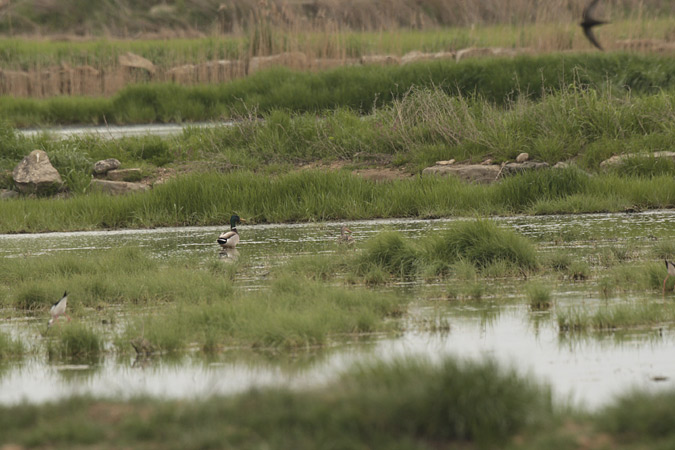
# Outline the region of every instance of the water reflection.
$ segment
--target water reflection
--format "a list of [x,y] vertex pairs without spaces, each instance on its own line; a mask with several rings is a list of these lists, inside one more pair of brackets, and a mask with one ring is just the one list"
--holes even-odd
[[[49,364],[43,354],[18,363],[0,364],[0,403],[15,403],[25,400],[41,402],[77,394],[113,396],[155,395],[173,398],[196,397],[237,392],[254,387],[282,385],[301,388],[325,382],[356,363],[412,355],[424,355],[434,361],[446,355],[464,358],[491,358],[551,383],[558,397],[599,407],[627,388],[652,386],[673,387],[675,337],[671,329],[601,334],[560,334],[556,320],[557,312],[573,306],[593,310],[611,302],[636,302],[637,298],[602,299],[589,283],[560,282],[552,286],[554,305],[550,311],[533,312],[518,294],[522,280],[494,280],[466,291],[443,283],[404,283],[388,287],[418,300],[411,307],[404,334],[388,338],[369,337],[326,349],[290,353],[275,351],[258,353],[235,348],[219,354],[139,357],[108,356],[98,361],[75,365],[60,360]],[[15,258],[29,255],[75,253],[126,245],[141,246],[159,259],[182,254],[208,265],[216,261],[245,263],[248,269],[242,285],[255,290],[269,269],[295,255],[339,252],[336,239],[341,223],[242,226],[237,250],[220,254],[215,239],[223,227],[203,227],[101,232],[51,233],[48,239],[37,239],[32,235],[0,235],[0,257]],[[541,252],[569,249],[579,258],[599,258],[599,252],[614,246],[671,238],[675,233],[675,210],[634,214],[605,214],[574,216],[508,217],[494,219],[537,241]],[[417,237],[445,228],[454,219],[432,220],[398,220],[362,221],[347,223],[359,244],[384,228],[406,232]],[[26,318],[0,322],[0,330],[29,341],[42,339],[35,329],[44,317]],[[115,311],[115,331],[130,317]]]

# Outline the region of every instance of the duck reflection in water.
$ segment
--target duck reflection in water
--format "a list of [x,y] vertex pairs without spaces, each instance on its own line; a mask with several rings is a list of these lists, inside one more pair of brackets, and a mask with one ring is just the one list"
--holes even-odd
[[227,261],[233,262],[237,260],[239,256],[239,251],[235,248],[223,248],[218,252],[219,256],[219,259]]

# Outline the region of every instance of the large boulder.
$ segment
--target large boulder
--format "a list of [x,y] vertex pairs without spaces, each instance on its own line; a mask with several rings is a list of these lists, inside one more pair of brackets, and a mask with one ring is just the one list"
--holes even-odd
[[47,155],[43,150],[34,150],[19,163],[15,168],[12,173],[15,185],[17,190],[22,193],[45,193],[56,192],[63,186],[63,182],[59,173],[51,164]]
[[496,165],[474,164],[461,165],[437,165],[425,168],[422,173],[425,175],[432,175],[453,176],[466,181],[484,184],[495,182],[500,172],[500,166]]
[[148,186],[142,183],[138,183],[119,181],[114,181],[98,179],[91,179],[90,189],[93,191],[98,191],[113,195],[120,195],[134,192],[147,190]]
[[112,170],[115,170],[119,168],[121,164],[120,161],[114,158],[109,158],[109,159],[97,161],[94,165],[93,172],[98,175],[103,175]]

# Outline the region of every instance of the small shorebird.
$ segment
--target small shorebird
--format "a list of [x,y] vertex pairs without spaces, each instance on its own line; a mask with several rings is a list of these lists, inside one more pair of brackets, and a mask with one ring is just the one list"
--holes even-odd
[[587,39],[596,47],[603,52],[603,48],[601,47],[593,33],[592,28],[596,26],[608,23],[607,21],[598,20],[591,16],[592,12],[596,7],[599,0],[591,0],[587,7],[583,10],[582,17],[582,21],[580,24]]
[[344,224],[341,228],[341,233],[339,237],[338,238],[338,243],[343,244],[352,244],[354,243],[354,239],[351,235],[352,231],[346,226]]
[[60,300],[53,304],[50,310],[51,318],[48,323],[49,328],[60,316],[64,316],[70,321],[70,317],[66,313],[67,301],[68,295],[66,290]]
[[666,285],[667,279],[672,276],[675,277],[675,263],[671,262],[672,261],[665,260],[665,264],[667,269],[667,274],[665,280],[664,278],[663,287],[663,295],[665,295]]
[[239,237],[238,232],[236,228],[237,224],[241,223],[245,223],[245,221],[235,214],[236,215],[232,215],[230,220],[231,230],[227,232],[224,232],[218,237],[217,242],[223,249],[230,248],[235,248],[239,241]]

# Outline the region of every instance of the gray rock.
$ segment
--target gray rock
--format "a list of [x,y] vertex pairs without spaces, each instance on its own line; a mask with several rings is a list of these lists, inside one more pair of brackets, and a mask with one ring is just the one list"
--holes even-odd
[[522,163],[508,163],[503,166],[501,174],[502,177],[509,176],[521,173],[532,170],[539,170],[544,169],[549,167],[549,163],[543,162],[527,161]]
[[119,181],[113,181],[97,179],[92,179],[90,186],[91,191],[98,191],[114,195],[118,195],[147,190],[148,186],[144,184]]
[[529,160],[529,154],[524,152],[522,153],[521,153],[517,156],[516,161],[518,163],[523,163]]
[[570,167],[570,165],[568,162],[558,161],[553,167],[553,169],[565,169]]
[[141,169],[137,168],[130,168],[128,169],[119,169],[111,170],[106,173],[106,179],[114,181],[139,181],[142,177]]
[[20,194],[17,191],[4,189],[0,189],[0,200],[3,199],[17,198]]
[[100,175],[105,174],[111,170],[115,170],[119,168],[121,164],[119,160],[113,158],[109,158],[109,159],[97,161],[94,165],[94,173]]
[[17,189],[22,193],[46,193],[58,191],[63,186],[63,182],[57,170],[52,166],[46,153],[41,150],[34,150],[19,163],[14,169],[12,175]]
[[466,181],[484,184],[493,183],[497,178],[500,171],[500,167],[496,165],[490,165],[474,164],[472,165],[439,165],[428,167],[423,170],[423,175],[430,175],[453,176]]

